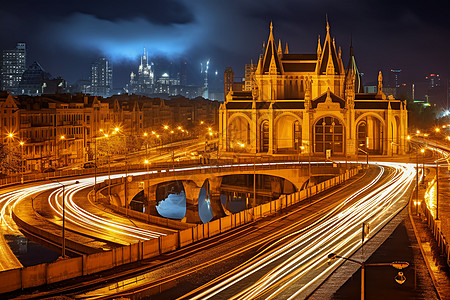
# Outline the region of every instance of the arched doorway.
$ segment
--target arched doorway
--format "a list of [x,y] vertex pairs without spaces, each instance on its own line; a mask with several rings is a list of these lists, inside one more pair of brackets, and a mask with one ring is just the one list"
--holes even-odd
[[227,131],[227,150],[235,152],[242,152],[246,150],[244,149],[249,149],[250,139],[250,125],[246,118],[242,116],[237,116],[230,121]]
[[301,147],[302,141],[301,122],[298,117],[291,114],[285,114],[276,119],[275,124],[274,147],[277,153],[297,153],[299,148]]
[[320,119],[315,123],[314,130],[314,153],[324,153],[330,149],[332,154],[344,154],[344,127],[340,120],[334,117],[329,116]]
[[383,126],[381,122],[378,118],[371,116],[366,116],[358,122],[356,129],[357,131],[357,143],[356,148],[362,148],[370,154],[380,155],[383,154],[383,137],[384,135],[383,130]]
[[268,152],[269,150],[269,123],[266,119],[266,121],[263,121],[260,128],[260,151],[263,152]]

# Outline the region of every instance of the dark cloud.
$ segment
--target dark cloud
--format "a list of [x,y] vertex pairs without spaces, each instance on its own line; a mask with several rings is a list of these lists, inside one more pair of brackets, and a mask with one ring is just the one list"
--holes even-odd
[[188,60],[194,73],[199,72],[200,61],[211,59],[211,64],[222,74],[226,66],[233,66],[238,76],[243,74],[244,63],[256,62],[261,51],[262,42],[267,40],[270,21],[274,23],[274,36],[289,44],[290,51],[302,53],[315,52],[317,45],[317,36],[325,34],[325,16],[328,15],[332,34],[336,39],[337,46],[341,46],[346,64],[351,35],[360,69],[367,74],[369,80],[375,80],[379,69],[402,68],[406,79],[419,80],[429,73],[439,73],[444,77],[448,76],[450,65],[448,52],[450,27],[447,11],[437,4],[403,0],[396,1],[388,0],[370,1],[296,0],[233,0],[229,1],[189,0],[97,2],[81,0],[77,1],[7,1],[0,7],[0,27],[9,29],[0,31],[0,49],[13,48],[16,42],[25,41],[28,46],[29,63],[37,59],[50,73],[60,75],[71,81],[88,74],[90,63],[99,56],[108,56],[116,66],[114,75],[116,87],[123,85],[129,77],[126,71],[135,67],[138,57],[145,46],[153,57],[164,57],[169,60]]

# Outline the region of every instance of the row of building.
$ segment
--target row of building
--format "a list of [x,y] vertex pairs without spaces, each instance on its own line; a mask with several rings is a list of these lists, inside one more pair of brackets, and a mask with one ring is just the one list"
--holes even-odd
[[191,99],[180,97],[169,100],[133,95],[123,95],[105,98],[80,94],[75,95],[65,94],[48,95],[42,96],[14,95],[3,91],[0,95],[0,130],[3,143],[14,149],[20,149],[25,165],[26,171],[42,171],[49,167],[55,168],[93,160],[96,140],[103,138],[105,132],[111,132],[116,128],[120,128],[122,134],[131,137],[144,139],[144,133],[153,131],[159,134],[159,144],[170,141],[163,127],[165,124],[169,128],[181,127],[189,130],[191,138],[198,131],[200,124],[208,124],[213,126],[217,121],[219,103],[201,98]]
[[[3,50],[1,60],[1,90],[8,91],[15,95],[20,95],[22,94],[36,96],[36,95],[62,93],[82,93],[104,97],[108,97],[114,94],[120,94],[124,93],[151,96],[167,97],[179,95],[189,98],[194,98],[207,95],[208,86],[187,85],[187,62],[182,62],[176,66],[171,63],[172,68],[166,72],[162,73],[158,79],[155,74],[154,65],[150,60],[149,56],[145,49],[136,72],[131,72],[129,83],[122,89],[113,89],[113,67],[111,61],[104,57],[98,59],[92,63],[90,71],[90,78],[85,80],[81,79],[69,86],[66,81],[59,77],[54,78],[36,61],[31,64],[27,67],[27,51],[25,43],[17,43],[16,48],[8,50]],[[212,93],[210,98],[215,98]]]

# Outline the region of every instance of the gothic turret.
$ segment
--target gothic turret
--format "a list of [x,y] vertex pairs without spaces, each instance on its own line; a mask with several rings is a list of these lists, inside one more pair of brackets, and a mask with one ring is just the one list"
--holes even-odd
[[[272,72],[276,71],[277,75],[282,73],[282,66],[279,58],[277,53],[278,53],[274,40],[273,33],[273,26],[271,22],[270,27],[270,32],[267,44],[265,50],[265,52],[262,65],[262,72],[263,74],[268,73],[270,69]],[[275,68],[271,67],[272,61],[273,61]]]
[[330,26],[327,20],[327,32],[323,47],[323,49],[320,45],[320,38],[319,43],[317,51],[319,60],[317,66],[316,70],[318,74],[331,75],[335,74],[338,75],[343,75],[344,73],[342,61],[339,57],[336,48],[335,44],[334,39],[332,41],[330,34]]
[[348,77],[352,77],[351,79],[354,83],[354,88],[353,86],[354,93],[363,93],[363,86],[361,76],[358,70],[355,59],[353,51],[352,41],[350,47],[350,48],[350,56],[349,61],[346,72],[346,85],[349,79],[351,78]]

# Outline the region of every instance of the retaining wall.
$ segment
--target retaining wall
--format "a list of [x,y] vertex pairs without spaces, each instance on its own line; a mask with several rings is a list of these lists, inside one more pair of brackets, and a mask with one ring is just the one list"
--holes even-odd
[[261,205],[203,224],[180,231],[176,233],[118,248],[109,251],[85,255],[79,257],[61,260],[54,262],[0,272],[0,294],[26,288],[35,287],[95,273],[121,265],[158,256],[163,253],[169,252],[196,242],[219,234],[244,224],[252,222],[277,212],[289,206],[302,201],[328,188],[341,183],[355,175],[360,171],[356,168],[341,175],[304,190],[288,195],[284,195],[277,199]]

